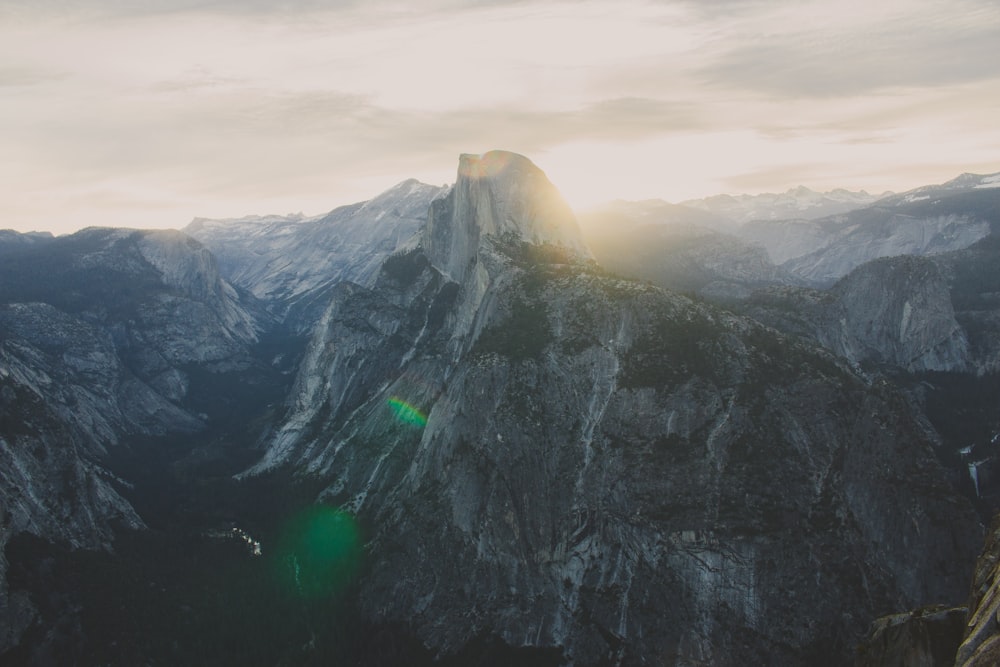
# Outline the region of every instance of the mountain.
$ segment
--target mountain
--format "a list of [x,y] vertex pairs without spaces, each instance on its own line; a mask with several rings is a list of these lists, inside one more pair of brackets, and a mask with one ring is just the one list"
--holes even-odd
[[675,205],[657,200],[637,202],[616,202],[584,214],[580,222],[599,261],[622,275],[650,280],[661,286],[690,292],[721,301],[746,298],[753,289],[767,285],[805,285],[826,288],[869,260],[902,255],[932,255],[963,249],[992,233],[1000,210],[1000,174],[984,176],[965,174],[943,185],[922,187],[899,195],[872,196],[839,190],[821,195],[805,188],[792,189],[783,195],[722,195]]
[[486,636],[509,646],[552,650],[576,664],[639,664],[653,655],[680,664],[841,664],[878,610],[962,599],[968,576],[958,564],[972,560],[980,529],[969,504],[952,489],[933,452],[932,430],[889,385],[868,382],[827,352],[794,341],[759,323],[651,286],[610,276],[591,261],[575,224],[544,175],[521,156],[496,152],[462,158],[455,187],[432,205],[427,228],[416,247],[389,257],[373,286],[341,285],[307,348],[284,419],[249,478],[290,471],[303,483],[320,487],[319,501],[353,513],[369,537],[359,599],[364,615],[404,626],[438,654],[453,654]]
[[[206,387],[225,375],[245,377],[254,364],[249,350],[257,343],[262,323],[253,305],[220,278],[211,255],[197,242],[177,232],[88,229],[69,236],[6,240],[0,265],[0,465],[0,512],[3,526],[0,547],[22,532],[75,548],[111,549],[116,530],[145,526],[131,501],[136,482],[116,473],[116,460],[130,457],[135,446],[172,436],[184,439],[221,425],[225,415],[197,398]],[[0,617],[4,618],[0,649],[10,647],[35,619],[33,604],[23,593],[0,594]],[[0,576],[7,572],[7,560],[1,559]]]
[[974,576],[967,608],[968,612],[968,619],[963,640],[955,655],[953,664],[959,667],[987,667],[1000,661],[1000,642],[997,621],[1000,579],[998,569],[1000,562],[1000,523],[995,517],[987,534],[986,543],[975,565]]
[[858,368],[887,376],[907,389],[916,405],[926,414],[943,440],[937,452],[986,519],[1000,508],[1000,333],[1000,237],[991,235],[964,249],[927,257],[903,256],[874,260],[855,269],[826,291],[781,286],[762,289],[734,308],[783,332],[820,343]]
[[911,372],[928,371],[965,371],[970,365],[968,338],[956,319],[946,275],[939,264],[931,259],[904,255],[872,261],[857,268],[826,291],[790,288],[768,288],[756,293],[739,309],[784,331],[812,338],[856,366],[867,363],[894,366]]
[[680,202],[682,206],[702,210],[727,219],[738,225],[757,220],[816,219],[844,213],[867,206],[891,194],[871,195],[864,191],[854,192],[842,189],[837,189],[824,193],[817,192],[800,185],[781,194],[769,193],[754,195],[720,195]]
[[446,188],[427,185],[411,179],[397,185],[371,200],[338,208],[326,215],[314,218],[273,216],[223,220],[196,219],[183,231],[204,244],[218,259],[220,272],[228,280],[270,304],[282,316],[297,305],[301,309],[323,299],[323,290],[345,279],[365,286],[375,279],[382,261],[390,254],[406,247],[425,222],[430,202],[444,193]]
[[989,176],[965,175],[940,186],[930,186],[880,200],[869,206],[842,214],[811,220],[794,219],[750,222],[739,228],[738,235],[744,240],[764,247],[775,264],[814,286],[826,287],[867,261],[898,255],[933,255],[965,248],[996,231],[1000,199],[1000,189],[994,186],[1000,179],[1000,173]]
[[921,201],[938,200],[959,193],[981,190],[990,190],[1000,188],[1000,173],[985,175],[964,173],[959,176],[942,184],[924,186],[899,194],[884,195],[878,203],[883,206],[903,206]]
[[[67,543],[78,548],[108,548],[113,540],[113,523],[136,529],[144,524],[131,505],[121,495],[120,480],[99,463],[101,454],[116,445],[121,432],[133,424],[118,403],[123,394],[138,394],[137,399],[157,407],[174,429],[192,428],[196,421],[164,401],[146,386],[131,380],[118,363],[110,336],[44,304],[15,304],[0,306],[0,512],[0,548],[5,547],[12,536],[24,532]],[[7,581],[8,559],[0,556],[0,651],[14,645],[34,619],[34,607],[26,595],[8,593]]]

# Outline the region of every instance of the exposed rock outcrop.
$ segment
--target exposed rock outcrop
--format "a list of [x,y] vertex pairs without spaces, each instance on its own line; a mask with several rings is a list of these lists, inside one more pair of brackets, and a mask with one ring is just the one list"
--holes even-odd
[[[281,539],[280,514],[303,495],[354,514],[333,513],[356,531],[345,571],[360,572],[351,600],[302,600],[269,589],[269,565],[289,569],[289,583],[301,593],[316,559],[278,556],[240,569],[244,576],[202,608],[180,609],[169,582],[196,571],[191,590],[210,576],[192,545],[231,565],[226,554],[200,542],[173,544],[159,577],[125,567],[118,620],[151,603],[156,642],[141,622],[120,637],[114,632],[49,634],[50,620],[69,616],[101,623],[100,588],[86,592],[96,608],[81,612],[65,593],[91,572],[116,572],[114,559],[82,571],[73,552],[58,553],[69,579],[31,558],[52,546],[27,538],[10,543],[12,591],[0,588],[0,654],[23,633],[62,645],[68,657],[101,642],[99,654],[188,664],[206,639],[229,658],[216,630],[191,628],[252,596],[261,606],[234,620],[225,637],[280,625],[273,663],[339,656],[337,640],[356,629],[355,601],[381,637],[404,638],[400,645],[461,660],[480,646],[580,665],[845,665],[872,618],[899,609],[962,600],[981,529],[969,502],[957,494],[934,455],[938,437],[907,396],[822,347],[673,292],[612,276],[593,262],[571,213],[545,175],[522,156],[496,151],[461,158],[457,182],[449,191],[409,181],[368,203],[339,209],[323,220],[283,219],[193,224],[191,230],[220,245],[226,275],[240,276],[242,287],[222,280],[206,247],[183,234],[91,229],[65,238],[0,236],[0,548],[18,530],[81,548],[108,548],[117,528],[143,525],[131,504],[147,477],[114,476],[113,454],[135,439],[174,434],[171,446],[204,429],[211,472],[172,489],[178,523],[240,516],[248,504],[258,509],[265,555]],[[986,238],[964,266],[950,259],[888,260],[861,269],[830,292],[786,289],[766,310],[775,322],[858,362],[909,363],[912,369],[957,368],[955,359],[993,359],[992,310],[998,272]],[[730,289],[777,269],[747,243],[714,232],[687,254],[711,278],[698,289]],[[883,620],[876,642],[885,651],[915,638],[922,657],[940,655],[931,626],[954,617],[929,613]],[[239,485],[226,476],[250,465],[248,447],[225,444],[261,428],[265,452]],[[153,486],[199,464],[153,454]],[[343,602],[352,622],[326,635],[308,620],[326,620]],[[305,354],[284,339],[281,328],[312,333]],[[280,374],[295,366],[295,386],[282,409]],[[266,364],[268,388],[241,382]],[[902,216],[935,202],[892,203]],[[966,352],[949,332],[956,320],[966,335]],[[975,464],[996,439],[969,453]],[[27,659],[49,650],[43,646],[17,653]],[[149,596],[153,580],[171,594]],[[266,310],[245,288],[269,298]],[[259,236],[240,245],[243,230]]]
[[648,280],[661,287],[688,293],[693,292],[711,299],[728,301],[747,297],[755,289],[765,285],[797,284],[796,278],[772,264],[764,248],[749,243],[732,234],[716,231],[726,226],[707,213],[661,202],[618,202],[581,216],[581,227],[597,261],[606,268],[626,277]]
[[821,343],[854,362],[867,361],[891,364],[910,371],[935,370],[962,371],[967,367],[969,351],[965,333],[955,318],[947,277],[933,260],[905,256],[887,260],[878,260],[866,264],[835,285],[830,292],[839,305],[837,323],[821,332],[818,337]]

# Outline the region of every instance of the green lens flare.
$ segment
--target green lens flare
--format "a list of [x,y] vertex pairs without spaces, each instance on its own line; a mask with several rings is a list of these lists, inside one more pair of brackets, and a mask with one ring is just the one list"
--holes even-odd
[[427,417],[418,409],[414,406],[400,398],[395,396],[388,399],[388,404],[395,415],[401,422],[423,428],[427,422]]
[[318,598],[339,595],[349,586],[360,566],[362,553],[362,543],[359,529],[355,518],[347,512],[327,506],[315,506],[298,515],[291,521],[281,546],[278,564],[282,578],[290,589],[304,598]]

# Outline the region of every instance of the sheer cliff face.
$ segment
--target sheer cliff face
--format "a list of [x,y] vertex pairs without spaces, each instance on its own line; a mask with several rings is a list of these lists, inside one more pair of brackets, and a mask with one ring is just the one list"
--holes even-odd
[[769,328],[659,289],[609,277],[589,262],[575,225],[538,171],[522,158],[491,154],[464,159],[453,193],[433,204],[422,247],[390,258],[373,289],[343,285],[317,328],[304,359],[287,415],[255,473],[283,465],[326,482],[322,498],[357,512],[371,540],[361,599],[371,617],[405,622],[437,651],[451,652],[479,635],[495,634],[514,646],[558,646],[579,665],[608,660],[637,664],[654,656],[671,664],[816,664],[844,659],[876,613],[937,600],[961,600],[967,585],[959,565],[973,555],[978,528],[970,506],[954,495],[934,459],[926,427],[887,386],[867,384],[831,355],[791,341]]
[[471,262],[479,252],[481,239],[492,236],[538,244],[549,244],[566,248],[582,256],[589,256],[571,210],[542,171],[522,156],[502,151],[493,151],[480,155],[461,155],[456,184],[448,197],[432,206],[423,240],[423,246],[430,261],[451,280],[462,283]]
[[899,257],[889,260],[880,260],[864,265],[835,286],[832,292],[841,304],[842,315],[838,320],[839,327],[833,327],[822,333],[820,341],[853,361],[866,360],[892,364],[910,371],[935,370],[965,370],[969,355],[967,337],[955,317],[946,276],[935,261],[913,257]]
[[826,292],[789,288],[774,288],[757,293],[742,308],[754,317],[783,330],[812,338],[854,365],[869,363],[891,366],[911,372],[932,371],[964,371],[973,365],[967,335],[957,319],[950,292],[948,272],[937,260],[904,256],[873,261],[855,270]]

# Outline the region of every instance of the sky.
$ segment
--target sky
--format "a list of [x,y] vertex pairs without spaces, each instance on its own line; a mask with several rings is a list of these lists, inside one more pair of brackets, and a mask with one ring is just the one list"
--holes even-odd
[[408,177],[437,185],[454,182],[459,154],[509,149],[533,159],[578,210],[614,198],[676,201],[722,193],[780,192],[795,186],[899,191],[948,180],[963,172],[1000,172],[1000,2],[993,0],[620,0],[609,2],[529,0],[327,0],[0,0],[0,228],[68,233],[90,225],[180,229],[195,217],[219,218],[302,212],[310,216],[374,196]]

